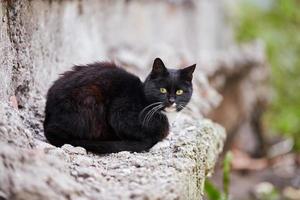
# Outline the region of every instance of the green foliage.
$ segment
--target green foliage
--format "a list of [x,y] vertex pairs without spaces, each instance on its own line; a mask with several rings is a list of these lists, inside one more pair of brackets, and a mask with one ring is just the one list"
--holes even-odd
[[272,6],[268,9],[263,9],[250,4],[241,6],[241,8],[238,19],[238,24],[236,28],[236,38],[241,42],[249,41],[258,38],[262,39],[266,44],[267,54],[271,68],[271,83],[274,90],[274,94],[270,108],[265,117],[266,124],[276,133],[284,134],[293,138],[295,143],[295,150],[300,150],[300,65],[300,0],[274,0]]
[[229,194],[230,178],[230,174],[232,158],[232,154],[230,151],[226,153],[223,163],[223,187],[225,199],[228,200],[229,198]]
[[229,195],[230,177],[230,172],[231,168],[230,168],[232,160],[232,154],[229,150],[229,152],[227,152],[223,161],[223,192],[214,186],[210,181],[206,179],[204,188],[207,199],[212,200],[227,200],[229,199]]
[[258,199],[261,200],[278,200],[280,199],[280,195],[278,191],[274,189],[275,190],[273,190],[269,193],[262,194]]
[[206,196],[207,196],[207,199],[212,200],[221,200],[223,199],[222,194],[222,192],[217,188],[208,180],[206,178],[204,188]]

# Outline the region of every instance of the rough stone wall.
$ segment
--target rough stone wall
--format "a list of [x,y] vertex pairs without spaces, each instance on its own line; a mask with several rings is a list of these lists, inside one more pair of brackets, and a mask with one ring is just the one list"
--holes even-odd
[[[95,155],[88,153],[82,148],[65,145],[61,148],[57,148],[49,144],[33,138],[30,133],[20,134],[11,130],[3,130],[2,125],[0,131],[1,135],[9,133],[23,143],[21,148],[14,143],[0,141],[0,199],[16,199],[20,200],[35,199],[49,200],[56,199],[101,199],[105,200],[130,199],[140,200],[145,199],[153,200],[164,199],[169,200],[182,199],[201,200],[205,176],[212,172],[213,167],[222,148],[225,135],[223,128],[206,120],[199,122],[184,121],[179,127],[172,127],[173,131],[167,139],[154,147],[149,152],[141,153],[135,153],[123,152],[102,156]],[[10,113],[15,117],[19,113]],[[23,127],[20,131],[29,130]],[[30,144],[33,146],[28,148],[26,144]]]
[[[160,56],[168,66],[184,66],[205,60],[209,62],[221,46],[219,41],[224,41],[224,33],[220,34],[218,23],[222,19],[218,10],[220,6],[217,1],[193,1],[189,0],[175,1],[124,1],[102,1],[92,0],[88,2],[79,1],[28,1],[16,0],[14,1],[1,1],[0,20],[0,65],[1,85],[0,99],[8,100],[11,96],[16,95],[20,108],[26,106],[31,93],[44,96],[52,81],[56,79],[60,73],[69,69],[74,64],[83,64],[101,60],[112,60],[126,67],[131,71],[138,73],[143,78],[147,74],[155,57]],[[209,97],[199,95],[196,91],[197,98],[208,98],[204,101],[198,101],[198,105],[206,101],[206,105],[202,105],[202,110],[209,110],[221,99],[209,88],[201,74],[201,63],[197,70],[199,75],[198,81],[203,88],[208,91]],[[204,21],[209,17],[210,23]],[[218,9],[213,13],[213,8]]]
[[[68,1],[53,0],[55,1],[0,0],[0,149],[0,171],[6,173],[0,173],[0,198],[9,199],[187,199],[200,199],[204,177],[210,173],[221,149],[225,136],[224,130],[218,125],[199,117],[198,111],[206,112],[219,103],[220,97],[210,86],[201,71],[205,69],[200,63],[209,63],[217,52],[225,46],[225,34],[220,32],[224,27],[220,26],[222,19],[222,10],[218,0],[175,0],[163,0],[99,1],[95,0],[85,1],[76,0]],[[159,144],[148,153],[136,154],[123,152],[106,156],[87,154],[84,149],[66,145],[62,148],[56,148],[45,142],[42,126],[45,97],[48,88],[60,73],[69,69],[74,64],[83,64],[101,60],[112,60],[144,78],[149,71],[153,60],[156,56],[161,57],[168,66],[182,66],[200,62],[195,77],[195,94],[190,105],[193,112],[188,116],[183,114],[172,128],[172,133],[166,141]],[[210,18],[210,23],[205,22]]]

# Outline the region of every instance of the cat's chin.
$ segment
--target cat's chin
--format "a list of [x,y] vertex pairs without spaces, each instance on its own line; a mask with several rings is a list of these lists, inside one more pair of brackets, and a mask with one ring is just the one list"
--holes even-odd
[[175,107],[166,107],[163,111],[167,113],[175,113],[177,110],[177,108]]
[[163,111],[167,113],[175,113],[177,110],[176,106],[177,108],[176,103],[171,104],[173,105],[164,108]]
[[175,107],[166,107],[166,108],[161,111],[167,116],[167,117],[170,125],[173,126],[176,122],[178,118],[179,111],[175,108],[177,107],[173,108]]

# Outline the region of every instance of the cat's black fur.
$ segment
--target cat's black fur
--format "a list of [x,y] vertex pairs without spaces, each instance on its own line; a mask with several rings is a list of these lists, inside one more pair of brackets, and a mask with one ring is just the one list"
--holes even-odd
[[[153,69],[143,84],[135,75],[131,74],[111,63],[97,63],[84,66],[75,66],[72,71],[66,72],[55,82],[48,92],[45,113],[44,129],[46,137],[50,143],[56,146],[61,146],[67,143],[76,146],[81,146],[90,151],[98,153],[107,153],[123,151],[133,151],[138,152],[147,150],[167,136],[169,131],[169,125],[167,117],[162,111],[167,110],[175,101],[176,105],[176,111],[180,111],[190,100],[192,93],[192,75],[195,68],[195,65],[179,70],[167,69],[159,58],[156,58],[153,64]],[[183,89],[183,95],[176,95],[176,90]],[[167,93],[163,94],[159,88],[166,88]]]

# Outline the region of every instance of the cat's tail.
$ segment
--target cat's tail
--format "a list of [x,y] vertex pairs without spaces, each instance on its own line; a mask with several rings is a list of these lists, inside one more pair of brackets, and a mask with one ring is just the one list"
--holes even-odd
[[74,146],[80,146],[84,148],[88,151],[89,151],[100,154],[112,153],[116,153],[122,151],[140,152],[148,150],[157,143],[150,140],[140,141],[101,141],[81,140],[74,140],[72,141],[66,142]]

